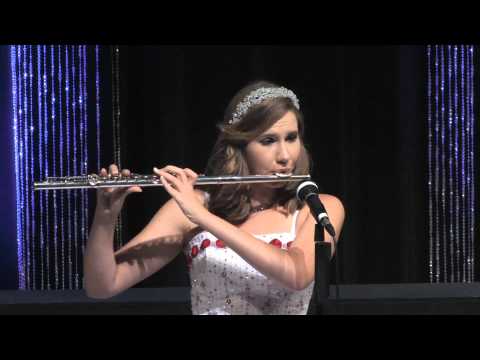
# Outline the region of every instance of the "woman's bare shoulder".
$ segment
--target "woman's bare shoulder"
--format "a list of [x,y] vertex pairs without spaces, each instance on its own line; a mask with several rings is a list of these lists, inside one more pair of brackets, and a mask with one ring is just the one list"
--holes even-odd
[[[322,203],[326,209],[327,213],[330,215],[331,212],[335,213],[339,213],[344,217],[345,210],[342,201],[337,197],[333,195],[329,194],[321,193],[323,194],[319,194],[319,198]],[[305,220],[310,212],[309,208],[304,202],[300,209],[299,218],[298,222],[301,223]]]
[[343,204],[341,200],[336,196],[329,194],[322,194],[324,193],[318,195],[320,200],[324,205],[326,207],[328,206],[333,207],[337,209],[343,209]]

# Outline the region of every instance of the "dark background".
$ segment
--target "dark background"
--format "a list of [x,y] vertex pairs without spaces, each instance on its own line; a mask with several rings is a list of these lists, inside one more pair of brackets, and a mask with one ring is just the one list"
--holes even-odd
[[[242,87],[253,80],[266,79],[290,88],[297,94],[306,122],[306,144],[314,160],[312,175],[324,192],[341,198],[346,210],[346,218],[340,241],[338,256],[332,264],[332,281],[336,281],[335,264],[339,261],[341,283],[387,283],[428,282],[428,244],[427,179],[426,46],[402,46],[165,46],[120,46],[121,96],[122,165],[135,172],[149,174],[154,166],[160,167],[171,164],[202,172],[217,135],[216,125],[223,117],[224,110],[231,97]],[[168,198],[168,194],[161,188],[146,188],[142,194],[134,194],[128,198],[123,212],[124,238],[129,239],[138,233]],[[183,256],[179,256],[162,270],[140,283],[136,287],[188,286],[188,274]],[[108,91],[104,91],[104,167],[113,160],[109,125],[111,102]],[[2,241],[0,245],[16,257],[15,248]],[[110,81],[111,69],[104,67],[104,81]],[[104,46],[104,61],[108,62],[108,46]],[[479,166],[477,157],[475,166],[477,179]]]
[[[124,138],[123,165],[141,173],[150,173],[152,166],[171,164],[190,167],[198,172],[202,172],[217,134],[216,125],[222,118],[225,107],[236,91],[252,80],[266,79],[288,87],[298,95],[306,121],[306,143],[314,160],[313,178],[321,185],[324,192],[340,197],[346,209],[346,218],[339,247],[340,279],[341,283],[381,283],[428,282],[427,185],[426,142],[427,138],[426,95],[426,46],[412,46],[138,46],[121,48],[122,96],[122,127]],[[128,199],[125,212],[125,227],[128,238],[134,236],[168,198],[163,189],[149,189],[142,195],[135,195]],[[179,256],[174,262],[137,286],[166,286],[189,285],[183,257]],[[332,281],[336,277],[332,263]]]

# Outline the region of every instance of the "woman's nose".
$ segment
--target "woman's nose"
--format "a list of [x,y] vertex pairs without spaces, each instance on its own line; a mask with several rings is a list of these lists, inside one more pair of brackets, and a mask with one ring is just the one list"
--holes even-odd
[[277,155],[277,162],[281,163],[282,164],[287,164],[290,158],[290,154],[286,145],[280,143]]

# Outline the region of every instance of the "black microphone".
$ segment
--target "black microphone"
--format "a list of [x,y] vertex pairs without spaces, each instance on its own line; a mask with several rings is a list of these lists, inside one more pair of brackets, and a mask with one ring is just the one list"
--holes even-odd
[[333,237],[335,237],[335,232],[333,227],[329,220],[328,215],[325,209],[318,196],[319,192],[318,186],[314,182],[310,181],[305,181],[300,184],[297,189],[296,194],[297,198],[301,201],[307,203],[314,218],[320,225],[324,226],[328,233]]

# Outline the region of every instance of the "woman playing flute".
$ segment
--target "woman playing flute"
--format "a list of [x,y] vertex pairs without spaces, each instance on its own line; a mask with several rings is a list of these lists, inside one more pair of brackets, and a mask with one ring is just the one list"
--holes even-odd
[[[158,211],[142,231],[116,252],[112,249],[115,224],[125,199],[130,193],[143,191],[140,187],[98,189],[96,210],[84,257],[84,285],[88,296],[95,298],[111,297],[133,286],[161,269],[182,252],[186,256],[191,282],[192,314],[306,314],[313,289],[314,273],[314,239],[315,221],[308,208],[296,198],[296,182],[223,185],[211,185],[197,189],[193,186],[198,175],[191,169],[169,165],[160,169],[154,168],[154,174],[160,176],[164,188],[171,197]],[[219,124],[220,132],[205,171],[207,176],[233,175],[310,174],[310,157],[303,143],[304,123],[298,100],[292,91],[269,82],[257,81],[243,88],[231,100],[226,110],[223,122]],[[332,256],[343,225],[345,213],[341,201],[333,195],[320,194],[319,198],[325,207],[336,233],[336,241],[325,231],[325,241],[332,243]],[[101,169],[100,175],[130,175],[129,169],[119,170],[116,165],[110,165],[109,170]]]

